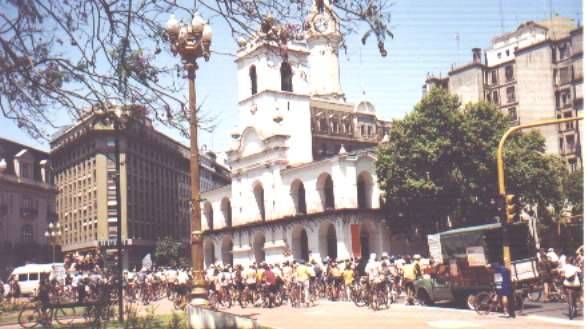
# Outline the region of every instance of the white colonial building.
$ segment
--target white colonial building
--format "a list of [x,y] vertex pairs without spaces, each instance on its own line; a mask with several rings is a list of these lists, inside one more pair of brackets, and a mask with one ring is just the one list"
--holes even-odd
[[326,2],[324,9],[314,6],[307,20],[303,34],[283,47],[270,40],[263,31],[240,48],[236,59],[238,85],[239,127],[231,134],[234,140],[232,148],[227,152],[232,174],[231,184],[202,194],[202,218],[204,234],[204,256],[206,265],[217,262],[248,265],[254,261],[281,262],[286,258],[305,259],[330,257],[344,259],[353,256],[363,256],[373,252],[379,253],[390,248],[390,235],[380,208],[380,194],[374,169],[375,155],[373,148],[387,134],[389,123],[377,119],[374,106],[365,100],[356,105],[346,102],[340,83],[338,50],[341,39],[338,21]]

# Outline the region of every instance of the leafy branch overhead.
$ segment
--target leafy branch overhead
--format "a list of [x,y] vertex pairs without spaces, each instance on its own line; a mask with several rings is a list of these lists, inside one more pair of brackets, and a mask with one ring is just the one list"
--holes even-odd
[[[364,44],[369,36],[375,36],[381,55],[386,56],[385,41],[392,36],[390,29],[390,10],[392,3],[382,0],[296,0],[277,1],[230,0],[205,0],[193,2],[169,0],[135,0],[115,1],[93,0],[0,0],[0,110],[3,116],[14,121],[35,138],[47,138],[49,133],[57,128],[56,118],[63,117],[59,114],[66,111],[71,119],[78,119],[88,110],[98,105],[134,103],[144,105],[155,120],[186,133],[187,114],[184,93],[183,70],[176,61],[168,60],[169,49],[163,27],[170,14],[188,18],[197,10],[212,20],[212,24],[227,24],[234,40],[247,39],[256,34],[269,16],[282,28],[281,41],[293,38],[303,31],[312,6],[325,7],[338,17],[344,45],[349,36],[359,33]],[[213,117],[200,123],[205,126],[211,124]]]

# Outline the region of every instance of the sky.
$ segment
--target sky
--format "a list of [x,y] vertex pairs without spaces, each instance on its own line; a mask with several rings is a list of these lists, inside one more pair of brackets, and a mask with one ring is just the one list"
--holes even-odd
[[[359,41],[360,35],[350,37],[347,42],[348,48],[347,55],[340,51],[341,85],[348,101],[354,103],[366,99],[374,104],[380,119],[389,120],[402,117],[412,109],[421,97],[421,88],[428,74],[445,75],[452,65],[468,63],[472,58],[471,48],[489,48],[492,37],[516,29],[522,22],[543,20],[557,14],[582,22],[582,1],[576,0],[397,0],[392,10],[392,28],[395,38],[387,41],[386,45],[389,55],[383,59],[379,54],[373,38],[364,47]],[[215,118],[217,126],[213,132],[199,131],[200,146],[204,145],[218,152],[224,152],[230,144],[230,132],[238,123],[236,68],[234,57],[214,53],[209,62],[201,62],[197,73],[196,86],[198,102],[203,102],[203,112]],[[236,45],[222,19],[211,17],[210,22],[214,30],[212,49],[220,53],[235,53]],[[50,149],[46,142],[34,140],[13,123],[0,116],[0,136],[44,150]],[[163,132],[188,146],[188,141],[175,131],[161,127]],[[163,60],[180,60],[166,55]],[[66,123],[69,118],[63,117],[58,120]]]

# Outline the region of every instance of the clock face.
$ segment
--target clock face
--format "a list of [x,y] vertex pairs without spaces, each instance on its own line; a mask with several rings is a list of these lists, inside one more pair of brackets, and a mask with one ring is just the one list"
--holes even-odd
[[315,17],[313,21],[314,29],[318,32],[322,33],[326,31],[328,28],[328,20],[325,16],[320,14]]

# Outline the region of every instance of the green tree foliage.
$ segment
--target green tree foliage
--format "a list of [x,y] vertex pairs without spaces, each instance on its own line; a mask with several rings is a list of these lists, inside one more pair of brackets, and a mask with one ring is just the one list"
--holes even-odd
[[162,266],[175,266],[182,265],[183,260],[181,259],[182,247],[182,243],[171,237],[167,236],[157,241],[155,248],[155,258],[157,265]]
[[[449,215],[454,225],[484,223],[493,221],[499,214],[496,210],[497,197],[496,160],[496,150],[501,137],[510,124],[509,118],[486,102],[466,105],[462,110],[458,98],[441,89],[433,89],[404,119],[394,121],[389,135],[390,142],[379,147],[376,169],[381,189],[385,192],[387,209],[391,219],[431,231],[443,228]],[[560,158],[544,154],[544,139],[536,130],[526,133],[513,135],[505,146],[505,165],[507,192],[519,194],[525,204],[551,204],[557,207],[561,206],[564,195],[563,183],[566,175],[566,168]]]
[[584,202],[584,177],[583,168],[568,175],[566,180],[564,183],[564,190],[567,200],[573,207],[573,215],[582,214],[584,210],[583,204]]

